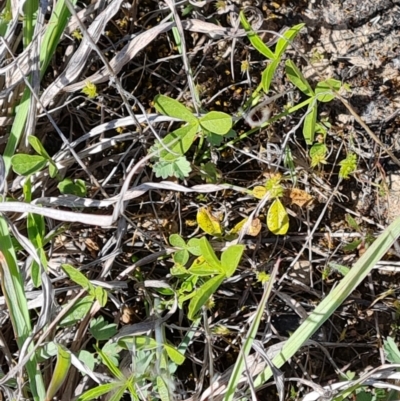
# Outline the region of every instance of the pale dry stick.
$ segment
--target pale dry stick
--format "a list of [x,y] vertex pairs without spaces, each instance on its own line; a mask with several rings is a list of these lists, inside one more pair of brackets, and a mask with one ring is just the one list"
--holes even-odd
[[114,221],[112,216],[108,215],[89,214],[73,212],[42,207],[37,206],[29,203],[19,202],[0,202],[0,212],[34,213],[60,221],[69,222],[78,222],[83,224],[100,226],[105,227],[109,227],[113,225]]

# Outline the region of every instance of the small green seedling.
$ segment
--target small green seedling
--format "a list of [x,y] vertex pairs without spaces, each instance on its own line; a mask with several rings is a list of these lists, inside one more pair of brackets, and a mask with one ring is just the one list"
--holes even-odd
[[86,185],[84,181],[80,179],[76,179],[74,180],[70,178],[66,178],[57,185],[58,188],[62,194],[68,194],[75,195],[79,197],[85,197],[87,193],[87,190]]
[[256,50],[257,50],[268,59],[271,61],[263,72],[262,77],[261,87],[265,93],[268,93],[273,77],[285,51],[289,44],[293,41],[305,24],[304,23],[294,26],[286,31],[278,40],[275,47],[275,51],[272,51],[264,42],[252,28],[250,24],[247,20],[243,11],[240,11],[240,21],[247,34],[248,38]]
[[374,242],[375,238],[370,232],[365,233],[361,228],[356,221],[350,214],[346,214],[345,218],[347,223],[350,228],[362,235],[362,237],[358,239],[355,239],[351,242],[347,244],[343,247],[343,251],[348,252],[352,252],[356,250],[361,248],[364,250],[370,246]]
[[[244,249],[244,245],[230,245],[221,255],[219,260],[207,238],[203,237],[196,243],[195,252],[200,254],[187,269],[181,265],[176,265],[171,269],[171,273],[179,278],[178,300],[181,308],[185,301],[190,300],[188,316],[190,320],[195,320],[199,311],[207,302],[217,290],[224,280],[232,276],[236,270],[241,259]],[[176,243],[176,237],[173,237],[171,242]],[[180,243],[180,247],[184,246]]]
[[285,65],[286,73],[289,80],[302,92],[309,98],[301,103],[302,107],[308,105],[307,114],[304,120],[303,129],[303,135],[306,142],[309,145],[313,145],[317,126],[318,102],[326,103],[332,101],[335,97],[334,91],[339,91],[343,86],[340,81],[333,79],[327,79],[318,83],[317,84],[314,91],[304,76],[292,60],[286,60]]
[[[303,126],[303,135],[307,145],[311,145],[310,154],[312,167],[320,166],[326,163],[327,148],[325,144],[326,128],[327,124],[325,121],[317,122],[318,110],[318,102],[326,103],[332,101],[335,97],[335,92],[342,89],[349,90],[349,86],[334,79],[328,79],[318,82],[314,90],[292,60],[286,60],[285,65],[286,74],[289,80],[302,92],[308,97],[306,100],[288,109],[284,112],[273,118],[276,119],[292,113],[306,106],[308,107]],[[287,30],[278,40],[275,47],[275,52],[270,49],[252,28],[250,24],[246,19],[244,12],[240,12],[240,21],[247,34],[248,38],[256,50],[270,61],[262,74],[261,84],[254,92],[251,99],[249,100],[248,105],[253,104],[256,99],[260,99],[260,92],[268,93],[277,68],[287,47],[295,38],[304,26],[304,24],[299,24]],[[318,142],[314,143],[316,134]]]
[[150,150],[155,154],[156,163],[152,166],[157,177],[167,178],[169,176],[174,176],[178,178],[182,178],[187,177],[191,170],[190,164],[184,156],[191,147],[194,141],[198,136],[212,139],[214,135],[221,136],[227,135],[231,131],[232,125],[232,117],[225,113],[216,111],[212,111],[199,118],[194,116],[192,112],[176,100],[163,95],[157,95],[155,99],[155,108],[159,113],[185,121],[185,125],[168,134],[163,140]]
[[56,165],[45,149],[40,141],[37,137],[30,135],[28,140],[33,149],[37,152],[37,155],[19,154],[14,155],[11,159],[12,167],[15,173],[20,175],[27,176],[36,173],[40,171],[48,164],[49,172],[50,177],[53,178],[57,176],[58,171]]
[[94,286],[87,277],[74,267],[68,264],[63,264],[62,267],[65,272],[69,277],[69,278],[88,292],[88,295],[78,301],[75,304],[63,319],[60,324],[63,326],[68,326],[76,323],[84,318],[92,307],[94,301],[97,300],[103,308],[106,304],[108,299],[108,295],[106,290],[99,286]]
[[97,89],[96,85],[89,81],[87,81],[86,80],[85,85],[81,91],[83,93],[90,99],[93,99],[97,97],[98,95]]
[[352,153],[349,153],[346,158],[339,163],[340,165],[339,178],[344,179],[348,179],[352,173],[356,170],[357,166],[357,155]]
[[269,198],[273,200],[273,201],[268,210],[267,217],[267,225],[269,230],[276,235],[285,235],[289,228],[289,219],[288,214],[280,199],[284,193],[284,189],[281,183],[283,177],[279,174],[272,175],[266,182],[264,186],[256,186],[253,190],[253,196],[259,199],[261,199],[268,194]]

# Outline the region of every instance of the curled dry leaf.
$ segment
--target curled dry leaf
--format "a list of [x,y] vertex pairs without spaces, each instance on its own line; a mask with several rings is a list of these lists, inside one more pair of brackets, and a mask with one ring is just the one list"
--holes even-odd
[[[245,235],[256,236],[260,233],[262,227],[260,219],[256,218],[254,218],[249,225],[246,230],[246,231]],[[231,230],[231,234],[237,234],[244,226],[247,222],[249,218],[245,218],[235,225],[235,227]]]
[[298,205],[300,207],[305,207],[309,206],[312,202],[314,198],[309,194],[305,191],[297,188],[293,188],[289,190],[289,197],[291,200],[292,204]]

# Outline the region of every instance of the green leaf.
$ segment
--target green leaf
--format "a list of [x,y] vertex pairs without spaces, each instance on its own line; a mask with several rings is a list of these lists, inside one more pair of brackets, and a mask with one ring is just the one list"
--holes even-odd
[[224,135],[228,133],[232,127],[232,117],[226,113],[215,111],[211,111],[204,116],[199,120],[201,127],[215,134],[220,135]]
[[263,90],[266,93],[268,93],[273,79],[273,77],[278,66],[280,61],[281,60],[277,59],[269,63],[268,65],[263,72],[261,81]]
[[14,172],[17,174],[25,176],[35,173],[43,169],[47,163],[47,159],[39,155],[17,154],[11,158],[11,162]]
[[224,140],[224,136],[219,135],[205,130],[204,128],[203,131],[203,135],[206,135],[206,138],[209,144],[213,147],[219,147],[222,143]]
[[63,318],[60,322],[60,326],[63,327],[70,326],[75,324],[82,320],[89,312],[92,306],[94,301],[93,297],[88,295],[81,299],[77,301],[73,307],[68,311],[67,315],[63,317]]
[[[2,257],[0,260],[0,272],[1,278],[0,282],[3,296],[6,302],[12,328],[15,334],[15,338],[19,349],[23,347],[28,337],[32,332],[31,320],[28,308],[24,285],[24,281],[17,262],[17,258],[6,221],[0,217],[0,250]],[[36,394],[35,400],[42,400],[45,396],[45,390],[41,374],[37,370],[37,362],[34,354],[25,366],[28,373],[32,394]],[[33,351],[33,341],[26,351]]]
[[345,216],[345,219],[350,228],[351,228],[356,231],[360,233],[361,233],[361,229],[357,222],[351,215],[347,213]]
[[351,252],[356,250],[362,242],[362,240],[360,239],[356,240],[354,240],[351,242],[343,246],[342,249],[345,252]]
[[96,286],[95,288],[94,295],[96,299],[102,307],[106,307],[105,306],[107,303],[108,299],[108,295],[107,291],[103,288],[99,286]]
[[72,266],[68,264],[62,264],[61,266],[65,272],[69,277],[69,278],[84,289],[93,291],[93,286],[90,282],[88,278],[77,269]]
[[163,139],[163,143],[169,151],[168,151],[163,148],[160,152],[160,158],[165,161],[173,161],[177,159],[181,156],[185,154],[191,147],[198,130],[198,123],[191,123],[174,131],[169,134]]
[[176,348],[168,344],[164,344],[164,347],[169,357],[174,363],[178,365],[182,365],[185,360],[185,356],[180,353]]
[[151,350],[155,349],[159,346],[158,345],[156,340],[148,336],[137,336],[133,338],[133,342],[131,338],[125,338],[124,340],[126,347],[127,345],[129,350],[133,349],[133,344],[129,345],[132,341],[135,345],[136,348],[140,350]]
[[386,356],[386,360],[391,363],[394,364],[400,364],[400,352],[395,342],[392,337],[388,336],[386,340],[384,340],[384,348],[383,346]]
[[57,176],[58,170],[56,166],[50,158],[49,163],[49,174],[51,178],[55,178]]
[[62,194],[70,194],[75,195],[81,197],[85,197],[87,193],[86,185],[84,181],[80,179],[72,180],[71,178],[67,178],[57,184],[57,187]]
[[156,96],[154,101],[156,110],[162,114],[172,117],[177,118],[190,123],[191,121],[197,125],[197,118],[193,115],[191,111],[189,110],[178,101],[167,96],[161,94]]
[[57,360],[55,368],[49,385],[46,392],[46,400],[51,400],[55,395],[65,380],[67,376],[71,363],[71,354],[63,345],[57,344],[58,351],[57,356]]
[[271,60],[275,60],[276,59],[276,55],[268,48],[260,37],[253,31],[251,26],[247,20],[243,11],[241,11],[239,15],[240,19],[240,21],[247,34],[247,36],[254,48],[267,58]]
[[202,255],[201,254],[200,243],[200,239],[196,238],[192,238],[188,241],[187,246],[188,251],[193,255],[198,256]]
[[187,160],[185,156],[178,158],[171,162],[167,161],[162,161],[164,160],[159,161],[153,165],[153,170],[156,177],[161,177],[165,179],[169,177],[175,177],[179,179],[183,179],[189,176],[189,173],[192,171],[190,163]]
[[212,267],[216,269],[220,269],[221,268],[221,264],[216,255],[214,251],[206,237],[202,237],[199,242],[201,251],[202,251],[202,255],[207,263]]
[[92,319],[90,323],[90,326],[89,331],[97,341],[104,341],[108,340],[116,334],[117,332],[116,324],[105,321],[103,316],[100,316],[96,319]]
[[316,125],[317,112],[318,112],[316,102],[314,105],[311,103],[308,108],[307,115],[304,120],[303,129],[303,135],[307,145],[312,145],[314,141]]
[[289,226],[289,220],[287,212],[285,208],[279,199],[275,199],[271,205],[268,211],[267,218],[267,224],[268,228],[273,234],[278,235],[284,235],[287,233]]
[[176,251],[173,256],[174,263],[180,265],[185,266],[189,259],[189,253],[187,249],[181,249],[183,250]]
[[331,88],[332,88],[337,91],[339,91],[341,87],[341,81],[340,81],[333,79],[329,79],[322,81],[317,84],[315,90],[315,94],[318,94],[325,93],[324,95],[320,95],[317,97],[319,102],[329,102],[335,98],[335,96]]
[[279,59],[280,59],[287,47],[294,39],[305,25],[306,24],[303,23],[296,25],[287,30],[283,35],[283,37],[287,39],[280,38],[277,42],[275,49],[275,57]]
[[283,162],[284,160],[284,165],[287,169],[288,168],[293,185],[295,188],[297,185],[297,176],[295,163],[294,161],[292,152],[289,146],[285,147],[284,157]]
[[28,135],[28,140],[33,149],[41,156],[49,160],[51,158],[48,154],[47,152],[38,138],[32,135]]
[[342,275],[345,276],[350,272],[350,269],[346,266],[338,264],[331,262],[328,263],[329,268],[338,272]]
[[174,247],[185,249],[186,247],[186,243],[184,239],[178,234],[171,234],[169,238],[170,245]]
[[343,179],[348,179],[350,174],[354,172],[356,170],[357,166],[357,155],[352,153],[349,153],[346,158],[346,159],[342,160],[339,164],[341,166],[339,172],[339,177]]
[[158,397],[160,401],[169,401],[172,399],[170,399],[168,387],[166,383],[162,377],[161,376],[157,376],[156,383],[157,381],[157,385]]
[[103,354],[107,356],[112,363],[116,366],[118,366],[119,360],[119,354],[122,350],[121,346],[117,343],[108,341],[103,347],[102,350]]
[[216,291],[219,287],[225,278],[225,275],[221,274],[214,277],[207,281],[205,284],[195,291],[195,293],[189,304],[189,308],[188,317],[191,320],[195,320],[197,313],[208,300]]
[[[85,350],[80,350],[77,356],[78,356],[78,359],[86,365],[89,369],[94,370],[96,364],[96,360],[93,354]],[[84,372],[80,372],[84,375],[86,374]]]
[[192,274],[196,276],[209,276],[217,274],[221,274],[223,273],[222,269],[218,266],[212,266],[200,256],[200,257],[196,259],[188,270],[188,273]]
[[300,90],[308,96],[311,97],[315,96],[314,92],[306,79],[297,67],[291,60],[287,60],[285,63],[285,67],[286,73],[290,81]]
[[32,198],[32,190],[31,177],[27,177],[27,178],[24,183],[22,188],[23,190],[23,194],[25,202],[31,202]]
[[244,245],[232,245],[222,253],[221,258],[221,263],[222,269],[226,276],[226,277],[230,277],[233,275],[237,268],[241,259],[244,249]]
[[95,387],[87,391],[77,398],[76,401],[90,401],[96,399],[97,399],[101,396],[110,392],[116,389],[117,388],[119,383],[112,382],[110,383],[102,384]]
[[94,344],[94,347],[98,353],[102,361],[107,367],[110,371],[114,377],[122,381],[126,380],[126,378],[121,371],[110,357],[96,346]]
[[184,266],[179,264],[175,264],[170,270],[171,275],[176,276],[180,276],[185,275],[187,274],[187,270]]
[[325,144],[323,143],[314,143],[310,149],[311,165],[311,167],[315,167],[320,164],[325,164],[326,162],[326,157],[328,150]]

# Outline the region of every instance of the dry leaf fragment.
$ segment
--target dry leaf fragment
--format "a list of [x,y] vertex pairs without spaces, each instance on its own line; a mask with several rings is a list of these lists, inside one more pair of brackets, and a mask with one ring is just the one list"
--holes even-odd
[[251,221],[251,224],[246,233],[248,235],[253,236],[257,236],[260,232],[262,227],[260,219],[256,218]]
[[[257,236],[261,230],[262,227],[260,219],[256,218],[253,218],[251,222],[245,233],[247,235],[253,236]],[[230,234],[235,234],[239,233],[239,232],[247,222],[249,218],[245,218],[235,225],[235,227],[231,230]]]
[[291,200],[292,204],[296,204],[300,207],[309,206],[313,200],[313,197],[305,191],[297,188],[294,188],[290,190],[289,196]]

